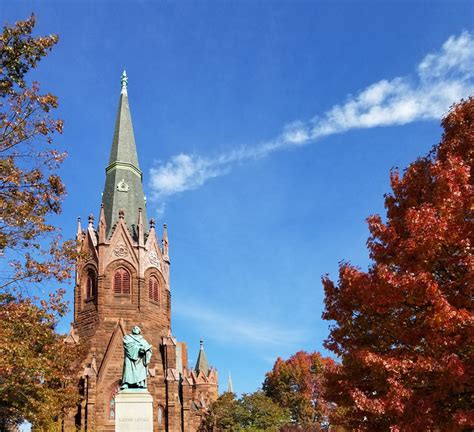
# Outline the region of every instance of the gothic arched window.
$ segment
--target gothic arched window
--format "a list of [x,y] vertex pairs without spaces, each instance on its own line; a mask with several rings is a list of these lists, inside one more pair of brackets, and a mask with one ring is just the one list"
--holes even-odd
[[115,294],[130,294],[131,280],[130,273],[124,268],[120,268],[116,270],[114,275],[113,286],[113,290]]
[[149,279],[149,298],[155,302],[159,302],[159,286],[157,278],[155,276],[151,276]]
[[97,280],[95,272],[93,270],[89,270],[87,274],[86,285],[86,299],[90,299],[96,296]]
[[159,427],[161,428],[164,423],[165,419],[165,410],[163,406],[159,405],[157,409],[157,422]]
[[114,421],[116,416],[116,409],[115,398],[119,390],[119,389],[118,385],[112,392],[109,401],[109,420]]
[[115,395],[113,395],[110,400],[109,405],[109,420],[115,420]]

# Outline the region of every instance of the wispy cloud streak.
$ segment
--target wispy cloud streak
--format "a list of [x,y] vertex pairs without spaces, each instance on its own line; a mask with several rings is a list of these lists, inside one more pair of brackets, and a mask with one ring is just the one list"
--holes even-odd
[[250,344],[264,348],[272,348],[286,346],[291,346],[302,342],[307,336],[306,332],[300,329],[279,328],[275,323],[268,323],[256,320],[248,319],[244,319],[240,316],[232,316],[227,313],[222,314],[205,307],[195,304],[190,307],[175,302],[175,308],[173,312],[177,315],[196,322],[201,328],[207,336],[224,343],[229,343],[229,341],[246,345]]
[[228,173],[234,164],[265,157],[277,151],[309,144],[317,141],[324,137],[357,129],[408,124],[420,120],[439,119],[448,109],[451,104],[474,93],[474,39],[470,33],[465,32],[458,36],[451,36],[443,45],[439,51],[425,56],[418,66],[415,75],[379,81],[369,86],[354,96],[349,96],[345,102],[334,106],[328,111],[306,122],[296,121],[286,125],[277,137],[253,147],[243,146],[230,152],[213,157],[206,157],[190,154],[178,154],[165,163],[158,162],[150,171],[151,187],[154,197],[163,198],[181,192],[201,187],[207,180]]

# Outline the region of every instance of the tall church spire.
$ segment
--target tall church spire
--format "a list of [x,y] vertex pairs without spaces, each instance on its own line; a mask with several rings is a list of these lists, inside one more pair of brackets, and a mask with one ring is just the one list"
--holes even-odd
[[142,173],[139,167],[138,159],[128,99],[127,87],[128,83],[128,78],[124,70],[121,79],[121,90],[109,163],[106,169],[106,179],[103,196],[103,203],[108,237],[118,217],[119,210],[123,210],[125,214],[125,220],[135,238],[137,234],[138,210],[142,208],[142,218],[144,226],[148,226],[142,182]]

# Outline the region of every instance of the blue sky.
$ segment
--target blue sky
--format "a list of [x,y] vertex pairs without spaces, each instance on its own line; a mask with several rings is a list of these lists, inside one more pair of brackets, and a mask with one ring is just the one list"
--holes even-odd
[[[320,320],[323,306],[322,274],[337,276],[338,261],[346,260],[365,268],[369,263],[365,244],[368,234],[365,218],[372,213],[383,213],[383,194],[389,190],[389,169],[404,166],[426,152],[440,139],[439,119],[454,101],[474,93],[473,2],[463,1],[188,1],[3,1],[0,5],[2,23],[26,18],[33,10],[37,16],[37,34],[59,33],[60,43],[33,74],[44,90],[60,96],[58,115],[65,120],[65,131],[58,142],[70,153],[61,171],[69,190],[62,215],[55,220],[67,236],[74,236],[77,216],[98,213],[120,89],[120,74],[125,67],[129,77],[128,92],[148,205],[148,215],[168,224],[170,241],[173,334],[188,343],[190,362],[196,361],[200,337],[204,338],[209,361],[219,369],[221,389],[225,389],[229,369],[237,392],[257,390],[277,356],[287,357],[299,350],[322,350],[329,323]],[[67,331],[70,315],[59,328]]]

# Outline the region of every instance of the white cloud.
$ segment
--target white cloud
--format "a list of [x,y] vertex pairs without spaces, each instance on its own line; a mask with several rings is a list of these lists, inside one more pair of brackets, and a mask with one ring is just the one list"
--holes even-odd
[[296,121],[285,126],[282,136],[282,142],[285,143],[297,145],[301,144],[305,144],[310,138],[310,131],[304,123],[300,121]]
[[157,192],[162,196],[167,196],[182,191],[196,188],[202,185],[208,179],[223,174],[223,169],[217,164],[211,160],[191,155],[183,154],[179,154],[172,157],[170,161],[165,164],[159,165],[150,169],[151,186],[153,191]]
[[301,342],[305,340],[306,332],[299,329],[280,328],[277,324],[264,322],[249,318],[244,319],[240,316],[233,316],[228,313],[219,313],[194,303],[190,307],[175,301],[174,313],[185,318],[196,322],[196,323],[207,336],[223,343],[227,343],[230,341],[237,344],[252,345],[258,346],[264,350],[276,347],[298,346]]
[[474,66],[474,57],[473,42],[471,34],[467,32],[463,32],[458,38],[451,36],[443,45],[440,52],[427,55],[418,66],[418,74],[422,80],[428,80],[445,77],[448,73],[453,73],[457,75],[462,75],[466,78],[472,77]]
[[474,94],[474,39],[470,33],[464,32],[457,37],[452,36],[446,41],[438,52],[429,54],[418,64],[416,76],[398,77],[391,80],[382,80],[370,85],[355,96],[349,96],[346,102],[334,106],[327,112],[306,122],[296,121],[285,126],[281,134],[273,139],[253,147],[244,146],[212,158],[183,154],[176,155],[167,163],[158,163],[150,170],[151,187],[155,197],[166,197],[180,192],[197,188],[210,179],[227,173],[234,164],[267,156],[276,151],[312,143],[326,136],[358,129],[405,124],[419,120],[440,119],[454,102]]

